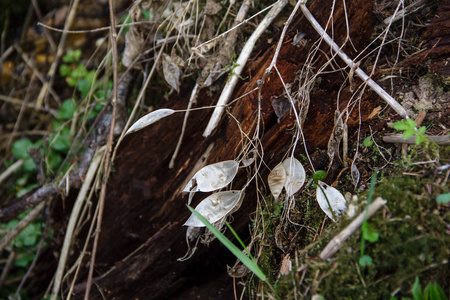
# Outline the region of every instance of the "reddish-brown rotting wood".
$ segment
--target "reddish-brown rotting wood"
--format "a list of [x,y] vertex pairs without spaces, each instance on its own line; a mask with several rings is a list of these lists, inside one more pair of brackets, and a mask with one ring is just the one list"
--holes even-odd
[[449,61],[450,53],[450,1],[446,1],[442,1],[436,11],[436,15],[427,27],[426,31],[422,34],[421,39],[423,41],[422,50],[418,54],[414,55],[410,58],[407,59],[402,63],[406,66],[417,66],[426,62],[430,70],[435,73],[448,76],[450,75],[450,65]]
[[[219,299],[229,299],[232,281],[227,277],[225,263],[231,264],[235,260],[217,240],[208,248],[200,246],[197,252],[189,261],[179,263],[176,259],[183,256],[187,249],[185,242],[185,229],[181,225],[187,218],[189,213],[185,206],[188,197],[179,194],[180,187],[185,184],[188,175],[210,144],[215,143],[204,164],[235,158],[242,148],[242,138],[237,121],[243,131],[249,133],[254,129],[257,107],[261,105],[262,137],[266,161],[271,167],[289,149],[293,135],[287,130],[294,126],[295,121],[292,115],[287,115],[278,123],[270,102],[271,98],[281,95],[284,89],[274,69],[262,86],[260,99],[257,91],[244,97],[231,106],[229,111],[235,118],[225,117],[212,137],[204,139],[202,135],[211,111],[203,110],[191,112],[184,141],[174,169],[169,169],[168,164],[178,139],[183,117],[179,112],[162,120],[148,128],[126,137],[120,146],[108,187],[108,192],[97,258],[99,275],[115,265],[115,270],[103,277],[96,280],[96,285],[110,297],[134,296],[149,299],[186,299],[185,290],[194,290],[199,294],[214,296]],[[331,133],[338,92],[345,79],[339,71],[328,75],[322,75],[322,82],[311,94],[311,104],[304,129],[307,141],[311,147],[324,147]],[[292,83],[305,62],[311,45],[318,37],[305,19],[299,18],[288,31],[287,40],[291,39],[298,31],[306,31],[307,45],[298,47],[285,42],[276,65],[286,83]],[[273,55],[275,46],[261,50],[263,59],[254,58],[252,68],[248,70],[249,79],[235,92],[235,98],[257,87],[257,80],[261,78]],[[360,28],[361,32],[370,31],[371,23],[361,16],[370,16],[372,6],[362,0],[351,2],[348,12],[350,28]],[[241,209],[234,214],[233,227],[245,237],[249,221],[249,215],[255,210],[256,192],[251,185]],[[337,2],[334,18],[334,36],[337,41],[344,41],[346,34],[343,10]],[[331,1],[314,1],[311,9],[323,25],[328,18]],[[240,170],[233,184],[233,188],[241,188],[248,178],[246,170]],[[357,49],[361,49],[369,35],[359,35],[351,38]],[[341,93],[340,110],[347,104],[352,94],[345,87]],[[199,106],[208,105],[213,101],[203,91],[199,98]],[[187,101],[173,100],[168,106],[177,109],[185,108]],[[331,56],[328,52],[328,58],[321,53],[312,67],[319,67]],[[227,292],[217,295],[217,286],[208,284],[212,281],[224,285]],[[263,167],[260,176],[266,178],[269,170]],[[197,194],[193,204],[198,203],[201,198],[207,196]],[[76,299],[82,297],[82,285],[77,291]],[[125,260],[128,255],[142,245],[141,249]],[[327,54],[329,47],[322,45],[321,49]],[[371,109],[364,112],[369,115]]]

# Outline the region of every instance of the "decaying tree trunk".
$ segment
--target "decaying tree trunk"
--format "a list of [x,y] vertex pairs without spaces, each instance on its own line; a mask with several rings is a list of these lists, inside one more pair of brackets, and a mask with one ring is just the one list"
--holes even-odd
[[[120,145],[108,185],[105,210],[97,255],[91,299],[102,299],[102,295],[109,299],[183,299],[198,298],[233,299],[233,280],[227,275],[226,266],[234,264],[235,258],[216,240],[208,247],[201,245],[192,258],[183,262],[176,261],[187,252],[185,237],[186,228],[182,226],[190,214],[186,207],[187,199],[181,192],[190,177],[202,166],[224,160],[235,159],[239,154],[246,139],[241,133],[253,133],[259,106],[261,114],[260,138],[264,152],[263,162],[272,169],[285,155],[292,144],[295,121],[293,114],[287,114],[278,121],[273,109],[271,100],[283,96],[284,88],[275,70],[261,85],[260,96],[256,88],[274,54],[279,35],[266,36],[259,47],[253,53],[245,74],[249,79],[242,82],[235,92],[233,98],[248,94],[233,104],[213,135],[206,139],[201,136],[211,113],[210,109],[198,110],[191,112],[184,140],[173,169],[167,168],[178,140],[184,115],[177,113],[147,128],[127,136]],[[352,83],[347,81],[345,72],[332,69],[346,66],[337,58],[324,70],[329,71],[316,78],[310,92],[310,104],[303,130],[307,147],[317,168],[325,170],[328,166],[328,158],[317,150],[325,150],[334,125],[334,115],[337,108],[343,110],[353,97]],[[319,37],[300,12],[288,31],[277,62],[277,67],[285,83],[293,83],[298,77]],[[372,1],[347,1],[347,12],[350,38],[355,48],[361,51],[369,40],[372,28]],[[249,215],[256,210],[256,189],[254,184],[247,188],[244,201],[240,209],[234,214],[233,228],[244,237],[248,235]],[[360,109],[356,103],[349,119],[349,139],[354,138],[360,112],[363,123],[377,104],[377,98],[367,90],[362,97]],[[327,29],[338,44],[342,45],[347,35],[346,18],[341,1],[337,1],[333,16],[333,26]],[[333,1],[317,0],[310,7],[312,13],[323,26],[327,23]],[[310,69],[313,74],[333,56],[327,45],[322,44]],[[188,100],[189,89],[171,100],[167,107],[175,109],[184,109]],[[240,169],[232,187],[237,189],[243,186],[250,176],[251,169]],[[205,89],[198,97],[198,107],[214,105],[218,95],[208,96]],[[74,291],[75,300],[84,297],[85,284],[77,284]],[[344,49],[351,58],[357,54],[348,42]],[[259,171],[260,178],[266,180],[269,170],[265,165]],[[304,34],[302,42],[296,45],[291,44],[297,34]],[[304,147],[299,144],[295,151],[296,156],[305,153]],[[75,252],[82,247],[84,239],[80,239],[74,247]],[[193,204],[197,204],[202,196],[197,194]],[[86,271],[77,282],[86,281]],[[329,180],[336,176],[331,171]],[[274,38],[270,45],[267,38]]]

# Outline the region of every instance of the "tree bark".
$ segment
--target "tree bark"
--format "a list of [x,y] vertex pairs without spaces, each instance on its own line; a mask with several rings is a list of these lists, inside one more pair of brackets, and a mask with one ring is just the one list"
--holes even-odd
[[[275,71],[262,83],[260,100],[256,91],[245,96],[229,107],[229,112],[234,118],[227,116],[222,120],[219,127],[211,137],[204,139],[202,133],[212,111],[207,109],[191,112],[184,140],[173,170],[167,167],[178,140],[183,120],[183,114],[177,113],[125,138],[119,148],[109,183],[96,263],[95,288],[91,289],[91,299],[101,299],[102,295],[109,299],[188,299],[199,298],[232,299],[233,295],[233,280],[227,275],[226,266],[234,264],[235,258],[216,240],[208,247],[201,245],[192,258],[183,262],[176,261],[188,251],[185,240],[186,227],[181,226],[190,214],[186,207],[187,197],[181,193],[187,182],[200,167],[216,162],[237,158],[242,148],[243,139],[242,132],[249,133],[254,132],[257,109],[261,107],[261,141],[264,151],[264,162],[270,169],[278,164],[291,146],[295,121],[293,114],[288,113],[278,122],[270,100],[283,95],[284,87]],[[310,94],[310,106],[303,129],[307,147],[312,154],[313,162],[318,169],[327,169],[328,159],[319,150],[325,150],[334,125],[334,115],[336,108],[343,110],[352,98],[351,85],[346,84],[346,75],[337,71],[322,74]],[[290,27],[276,64],[285,83],[292,83],[307,60],[309,52],[319,37],[300,13]],[[372,23],[372,1],[347,1],[350,36],[356,49],[362,50],[371,37]],[[235,91],[234,98],[244,95],[256,88],[273,56],[276,46],[267,43],[267,36],[255,51],[244,76],[248,76]],[[252,183],[248,188],[241,208],[233,214],[234,220],[232,225],[243,238],[247,238],[250,215],[256,208],[256,187]],[[337,1],[333,16],[333,37],[338,44],[342,44],[346,36],[345,14],[341,1]],[[329,17],[332,1],[316,0],[309,9],[324,27]],[[373,93],[366,91],[361,102],[361,115],[364,122],[377,104]],[[311,68],[319,68],[332,57],[328,46],[322,44]],[[185,109],[190,91],[186,87],[184,92],[170,101],[167,107],[174,109]],[[240,189],[249,179],[251,169],[240,169],[233,183],[233,189]],[[347,123],[349,127],[349,139],[355,136],[359,113],[357,104]],[[220,94],[208,96],[204,89],[199,96],[198,107],[213,105]],[[298,32],[304,32],[306,43],[300,46],[290,44]],[[75,299],[81,299],[84,295],[85,284],[81,283],[75,287]],[[261,178],[266,179],[270,170],[264,166],[259,171]],[[344,49],[351,58],[357,54],[351,47],[345,45]],[[207,195],[197,193],[193,201],[194,206]],[[294,155],[305,154],[304,147],[298,145]],[[345,66],[337,57],[333,65]],[[272,38],[275,44],[278,40],[279,33]],[[324,71],[334,71],[329,65]],[[329,180],[335,175],[331,172]]]

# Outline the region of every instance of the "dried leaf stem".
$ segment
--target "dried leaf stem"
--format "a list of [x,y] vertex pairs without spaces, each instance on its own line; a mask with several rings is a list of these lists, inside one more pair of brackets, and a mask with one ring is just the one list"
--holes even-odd
[[226,106],[230,98],[239,78],[256,42],[262,34],[286,5],[288,1],[286,0],[279,0],[272,8],[258,26],[248,40],[243,49],[236,62],[236,68],[233,69],[233,72],[227,81],[220,97],[217,103],[217,105],[203,134],[204,137],[208,137],[217,126],[224,112]]
[[110,24],[111,24],[110,33],[110,40],[112,49],[113,65],[113,86],[112,103],[113,109],[109,135],[106,150],[102,184],[99,200],[99,209],[96,222],[97,222],[96,231],[93,244],[86,289],[84,298],[88,300],[92,283],[93,273],[95,265],[95,260],[99,237],[101,230],[102,221],[104,206],[106,195],[106,187],[111,167],[111,157],[113,146],[115,124],[117,115],[118,83],[118,62],[117,39],[117,34],[115,24],[114,8],[113,1],[109,0]]
[[348,57],[326,32],[312,15],[306,6],[304,2],[300,6],[302,12],[318,33],[325,41],[339,56],[351,69],[355,69],[355,73],[365,82],[386,102],[401,116],[404,118],[408,118],[408,115],[405,109],[392,97],[382,88],[373,80],[360,68],[357,65],[353,60]]
[[103,155],[104,147],[97,151],[92,160],[89,168],[86,175],[86,178],[81,188],[76,200],[70,216],[66,231],[58,265],[55,275],[55,279],[50,300],[57,300],[62,281],[63,275],[69,252],[76,223],[78,222],[78,217],[81,211],[84,201],[94,179],[101,161]]

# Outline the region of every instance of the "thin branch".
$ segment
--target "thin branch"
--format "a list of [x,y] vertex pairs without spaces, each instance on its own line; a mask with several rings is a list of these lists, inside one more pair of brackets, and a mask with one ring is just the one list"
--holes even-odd
[[169,168],[173,168],[174,166],[175,160],[181,147],[182,142],[187,124],[188,117],[192,107],[192,105],[196,103],[197,98],[199,91],[199,84],[197,83],[194,87],[191,93],[191,95],[185,114],[182,127],[181,133],[176,147],[169,164]]
[[356,69],[355,73],[365,82],[386,102],[401,116],[404,118],[408,118],[408,115],[405,109],[393,98],[373,80],[360,68],[358,67],[356,63],[345,54],[342,50],[332,39],[325,31],[317,21],[312,15],[304,3],[302,3],[300,7],[305,16],[319,34],[330,46],[348,66],[352,69]]
[[[390,135],[386,135],[382,137],[384,142],[400,144],[409,144],[411,145],[416,144],[415,140],[415,136],[405,139],[404,139],[402,134],[394,134]],[[429,135],[425,136],[432,142],[437,144],[440,145],[450,145],[450,135],[436,136],[427,136]]]
[[115,26],[114,6],[112,0],[109,0],[110,16],[110,21],[111,25],[110,30],[110,37],[112,49],[113,63],[113,90],[112,101],[113,109],[109,137],[107,145],[107,150],[105,159],[103,177],[99,201],[99,211],[97,217],[97,223],[96,232],[93,245],[91,258],[85,295],[85,299],[88,300],[90,292],[95,264],[95,260],[99,237],[101,230],[102,220],[106,195],[106,187],[111,167],[111,157],[113,145],[115,124],[117,115],[118,79],[118,63],[117,40],[117,34]]
[[[67,34],[68,33],[64,32],[61,37],[55,57],[53,62],[47,74],[48,77],[50,77],[50,81],[46,81],[41,89],[41,90],[36,101],[36,105],[39,109],[48,95],[49,88],[52,87],[54,80],[54,76],[55,74],[64,50],[65,44],[67,38]],[[64,27],[64,31],[67,31],[72,25],[75,18],[76,11],[80,0],[74,0],[68,14]]]
[[5,180],[18,169],[24,164],[24,159],[19,159],[21,160],[16,161],[1,174],[0,175],[0,183],[1,183]]
[[220,97],[217,103],[217,105],[203,134],[204,137],[208,137],[217,126],[224,112],[225,107],[228,102],[246,63],[253,49],[256,42],[262,34],[286,5],[288,1],[286,0],[279,0],[272,8],[258,26],[248,40],[236,62],[237,67],[233,69],[233,73],[228,79]]
[[76,200],[70,216],[65,235],[63,245],[61,251],[57,269],[55,274],[55,278],[53,287],[51,295],[51,300],[57,300],[58,298],[59,292],[61,285],[65,267],[69,252],[76,223],[78,222],[78,217],[87,194],[91,186],[93,180],[100,164],[103,154],[104,148],[100,148],[94,156],[87,172],[85,180],[81,188]]
[[43,209],[45,205],[45,202],[42,202],[36,207],[28,214],[13,228],[6,234],[0,242],[0,252],[4,250],[9,244],[12,241],[32,222],[34,221]]
[[353,234],[356,230],[360,228],[364,221],[364,220],[369,218],[380,208],[388,202],[380,197],[378,197],[375,201],[370,204],[368,210],[365,210],[357,217],[343,230],[330,241],[320,254],[320,258],[324,260],[328,259],[337,252],[344,241]]

